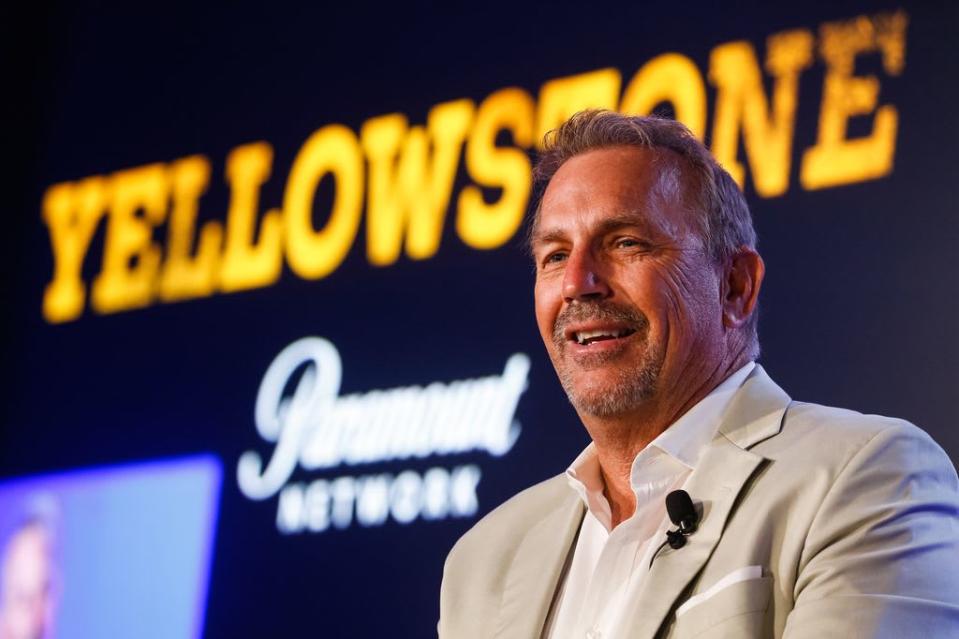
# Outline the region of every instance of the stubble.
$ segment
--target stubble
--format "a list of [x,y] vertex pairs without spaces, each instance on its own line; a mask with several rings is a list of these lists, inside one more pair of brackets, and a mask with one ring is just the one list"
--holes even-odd
[[[628,412],[638,407],[655,392],[665,353],[651,347],[648,338],[649,323],[647,317],[638,310],[606,301],[580,302],[566,307],[557,317],[552,338],[555,355],[553,362],[562,386],[573,406],[582,414],[605,418]],[[570,324],[589,320],[612,322],[627,326],[635,332],[626,339],[633,341],[627,349],[633,354],[640,347],[643,353],[638,360],[629,365],[627,351],[587,353],[574,358],[569,354],[570,343],[566,338],[565,331]],[[596,372],[595,379],[590,379],[589,371]]]

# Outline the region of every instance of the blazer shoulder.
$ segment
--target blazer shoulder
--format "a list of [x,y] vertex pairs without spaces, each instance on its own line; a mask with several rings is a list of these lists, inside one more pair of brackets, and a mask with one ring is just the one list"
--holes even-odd
[[887,469],[907,474],[918,465],[937,469],[948,483],[954,483],[955,469],[947,454],[924,430],[904,419],[862,413],[851,410],[810,403],[793,401],[787,408],[779,436],[767,439],[756,447],[755,451],[771,459],[788,460],[791,467],[830,469],[829,473],[835,476],[844,469],[849,471],[863,463],[869,463],[871,452],[881,453]]
[[[789,405],[784,416],[782,434],[787,442],[794,444],[799,440],[804,440],[820,445],[825,441],[829,441],[833,452],[853,452],[869,441],[877,437],[884,438],[911,439],[935,444],[931,437],[923,430],[910,422],[903,419],[871,414],[865,414],[852,410],[793,400]],[[823,454],[830,453],[824,450]]]
[[561,541],[574,520],[579,498],[568,486],[564,475],[559,475],[524,490],[501,505],[485,516],[460,538],[448,555],[444,568],[441,590],[441,614],[439,628],[441,637],[468,637],[492,636],[511,568],[533,531],[556,533],[557,547],[550,549],[536,545],[536,550],[542,552],[542,569],[548,572],[552,561],[559,561],[568,549]]
[[516,548],[529,529],[543,518],[571,500],[578,499],[569,487],[565,474],[562,473],[525,489],[494,509],[482,518],[457,541],[450,553],[447,564],[460,555],[473,555],[477,550],[483,554]]
[[446,559],[446,572],[463,563],[474,565],[479,561],[498,562],[506,558],[498,555],[510,554],[517,549],[528,531],[544,518],[578,499],[567,483],[566,475],[562,473],[523,490],[492,510],[465,533],[453,547]]
[[916,426],[905,420],[901,419],[872,414],[865,414],[854,410],[794,400],[788,407],[785,419],[807,427],[817,426],[830,427],[840,426],[844,433],[851,435],[858,434],[868,437],[890,428],[902,428],[922,432]]

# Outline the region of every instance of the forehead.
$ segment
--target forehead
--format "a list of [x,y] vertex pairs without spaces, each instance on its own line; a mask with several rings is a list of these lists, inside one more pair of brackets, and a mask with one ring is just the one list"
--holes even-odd
[[612,219],[621,220],[628,219],[655,232],[677,237],[686,235],[693,231],[692,220],[685,207],[688,177],[679,156],[671,151],[633,147],[611,147],[591,150],[573,157],[562,164],[545,189],[531,236],[534,245],[545,237],[571,232],[576,229],[599,228]]

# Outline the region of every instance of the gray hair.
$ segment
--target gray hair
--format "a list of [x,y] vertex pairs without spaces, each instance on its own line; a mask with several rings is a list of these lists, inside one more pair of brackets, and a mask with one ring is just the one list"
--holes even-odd
[[[687,196],[693,201],[685,203],[693,213],[704,247],[717,264],[726,264],[743,246],[755,250],[757,239],[750,211],[742,192],[734,180],[718,163],[707,148],[681,122],[657,116],[630,116],[607,110],[585,110],[576,114],[557,128],[546,134],[542,151],[533,172],[533,182],[536,205],[533,219],[529,229],[531,235],[539,219],[542,195],[551,179],[566,160],[591,150],[619,146],[631,146],[649,149],[668,149],[683,159],[685,172],[692,178],[693,190]],[[750,350],[753,357],[758,356],[758,308],[754,310],[745,328],[752,343]]]

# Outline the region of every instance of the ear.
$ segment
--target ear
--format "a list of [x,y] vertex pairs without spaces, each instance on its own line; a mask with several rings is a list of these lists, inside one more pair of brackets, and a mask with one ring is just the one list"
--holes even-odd
[[739,328],[745,325],[756,307],[758,297],[765,271],[764,263],[760,255],[753,249],[743,246],[733,254],[724,274],[723,291],[723,324],[728,328]]

